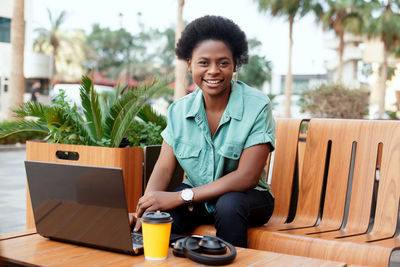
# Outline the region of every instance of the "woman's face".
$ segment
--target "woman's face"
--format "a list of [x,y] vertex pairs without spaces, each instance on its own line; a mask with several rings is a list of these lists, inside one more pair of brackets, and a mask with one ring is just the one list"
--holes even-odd
[[213,96],[219,96],[225,93],[229,93],[230,85],[235,67],[232,52],[225,44],[224,42],[215,40],[205,40],[198,44],[193,50],[191,59],[188,60],[188,68],[193,77],[195,84],[201,88],[204,95]]

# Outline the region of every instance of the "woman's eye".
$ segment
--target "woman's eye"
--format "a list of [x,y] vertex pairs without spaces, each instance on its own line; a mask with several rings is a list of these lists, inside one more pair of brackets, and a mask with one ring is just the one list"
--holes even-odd
[[198,64],[202,66],[208,65],[207,64],[207,62],[205,61],[199,61]]
[[229,65],[229,62],[223,61],[225,62],[221,62],[220,65],[224,67]]

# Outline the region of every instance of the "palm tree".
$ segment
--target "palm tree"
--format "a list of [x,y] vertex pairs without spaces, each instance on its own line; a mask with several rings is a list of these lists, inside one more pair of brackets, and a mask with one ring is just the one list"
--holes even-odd
[[[400,8],[400,3],[395,0],[386,0],[386,3],[377,0],[372,2],[372,6],[373,10],[369,12],[364,12],[365,29],[369,38],[379,38],[383,44],[383,58],[381,74],[381,87],[379,93],[379,108],[378,115],[381,119],[385,111],[386,82],[388,77],[388,54],[394,49],[400,45],[400,14],[397,12]],[[378,14],[378,16],[373,16],[374,14]]]
[[332,29],[335,33],[339,40],[339,45],[338,52],[339,62],[337,72],[338,74],[337,79],[338,83],[342,83],[343,56],[344,46],[344,35],[346,31],[349,31],[358,34],[360,33],[362,24],[360,11],[366,3],[362,0],[326,0],[327,11],[322,12],[320,18],[323,24],[324,30],[328,29]]
[[55,76],[57,74],[56,63],[56,55],[57,57],[59,46],[60,48],[61,41],[65,39],[62,35],[60,28],[65,21],[67,15],[66,11],[62,11],[58,16],[53,19],[53,15],[49,9],[47,9],[49,20],[51,25],[49,29],[42,27],[35,29],[39,34],[37,38],[34,43],[34,48],[40,52],[43,52],[43,46],[46,45],[50,46],[52,48],[53,64],[53,70]]
[[283,16],[287,17],[289,24],[289,50],[288,69],[287,74],[285,78],[285,114],[287,117],[291,117],[291,113],[290,109],[291,105],[292,85],[293,81],[292,74],[292,59],[293,37],[293,26],[296,15],[302,17],[310,11],[312,10],[315,5],[313,0],[289,0],[285,1],[279,0],[253,0],[258,4],[258,8],[260,12],[265,12],[269,11],[272,16]]
[[[186,95],[187,73],[187,69],[186,62],[183,60],[176,59],[175,74],[175,82],[174,99],[176,100]],[[183,11],[184,4],[184,0],[178,0],[178,6],[177,21],[175,33],[175,44],[177,43],[181,36],[181,34],[184,28],[184,24],[182,15]]]
[[25,80],[23,71],[24,59],[25,26],[24,17],[24,0],[15,0],[14,2],[12,18],[11,23],[11,45],[12,49],[11,60],[11,67],[9,91],[9,95],[6,114],[7,119],[13,119],[13,115],[12,110],[18,106],[23,102],[23,95],[25,91]]

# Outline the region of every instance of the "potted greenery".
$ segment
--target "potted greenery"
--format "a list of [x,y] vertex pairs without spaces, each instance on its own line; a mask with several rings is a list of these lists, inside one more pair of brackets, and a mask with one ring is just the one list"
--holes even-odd
[[[159,132],[167,125],[164,117],[155,113],[147,102],[152,97],[158,92],[165,87],[168,82],[155,81],[150,83],[145,83],[134,89],[122,90],[118,85],[113,94],[101,95],[95,91],[93,81],[89,77],[83,76],[80,88],[80,94],[83,110],[83,114],[78,113],[76,105],[72,106],[66,101],[64,92],[60,93],[54,100],[52,105],[28,102],[21,105],[15,113],[21,120],[9,127],[0,128],[0,139],[10,135],[27,132],[42,132],[46,137],[41,141],[28,141],[26,147],[28,160],[55,162],[74,164],[116,167],[121,167],[123,170],[128,208],[131,212],[135,210],[138,198],[143,194],[143,147],[132,147],[132,144],[140,143],[141,139],[137,133],[147,127],[147,134],[157,131]],[[27,228],[34,228],[29,193],[27,199]]]

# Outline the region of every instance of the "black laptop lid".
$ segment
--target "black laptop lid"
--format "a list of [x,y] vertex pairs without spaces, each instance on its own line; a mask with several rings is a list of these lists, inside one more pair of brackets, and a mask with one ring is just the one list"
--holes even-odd
[[132,252],[132,245],[122,172],[121,168],[115,168],[75,165],[41,162],[25,161],[28,182],[37,232],[45,237],[98,247],[126,252]]

